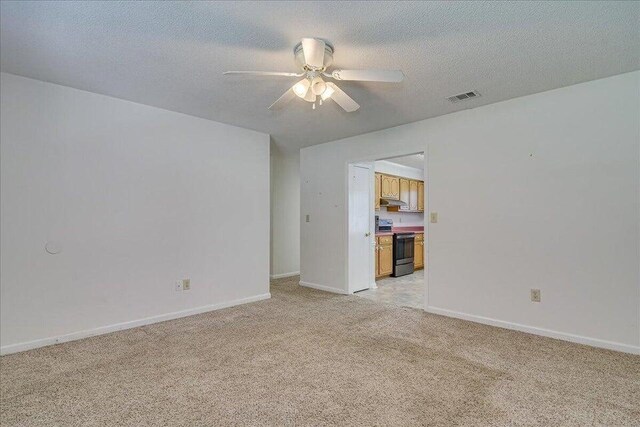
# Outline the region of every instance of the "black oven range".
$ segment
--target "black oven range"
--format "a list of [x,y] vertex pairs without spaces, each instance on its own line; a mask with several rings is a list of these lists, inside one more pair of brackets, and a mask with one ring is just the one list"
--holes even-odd
[[398,277],[414,273],[414,247],[415,233],[405,232],[407,233],[394,233],[393,238],[393,268],[392,277]]

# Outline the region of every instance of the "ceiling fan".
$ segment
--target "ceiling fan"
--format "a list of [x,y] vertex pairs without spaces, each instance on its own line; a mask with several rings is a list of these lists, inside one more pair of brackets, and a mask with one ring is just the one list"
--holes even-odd
[[402,81],[404,77],[402,71],[394,70],[346,70],[336,69],[327,73],[327,68],[332,64],[334,49],[332,45],[320,39],[310,38],[304,38],[294,47],[294,57],[296,65],[302,69],[301,73],[260,71],[226,71],[224,75],[241,74],[264,76],[305,77],[296,83],[271,105],[268,109],[277,109],[282,107],[297,96],[312,104],[315,110],[317,100],[320,106],[324,100],[333,99],[338,105],[348,112],[356,111],[360,106],[334,83],[329,81],[325,82],[323,77],[341,81],[360,81],[397,83]]

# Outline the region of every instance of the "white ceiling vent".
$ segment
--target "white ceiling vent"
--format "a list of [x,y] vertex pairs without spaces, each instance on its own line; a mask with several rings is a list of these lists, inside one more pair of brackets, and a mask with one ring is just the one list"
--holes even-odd
[[472,91],[464,93],[463,93],[446,98],[451,102],[456,103],[460,101],[466,100],[478,97],[481,95],[476,91]]

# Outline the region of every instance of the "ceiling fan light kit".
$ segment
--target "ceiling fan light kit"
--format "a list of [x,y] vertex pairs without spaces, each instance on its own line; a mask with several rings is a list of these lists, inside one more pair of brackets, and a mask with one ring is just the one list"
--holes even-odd
[[306,95],[308,91],[310,84],[309,80],[305,78],[297,83],[293,86],[293,89],[296,95],[302,98],[304,98]]
[[311,82],[311,86],[312,90],[315,95],[320,96],[325,92],[327,86],[326,85],[324,81],[319,77],[315,77]]
[[297,96],[312,104],[312,109],[316,110],[316,101],[319,96],[319,106],[327,99],[332,99],[347,112],[356,111],[360,106],[348,95],[332,82],[325,82],[322,77],[329,78],[340,81],[361,81],[398,83],[402,81],[404,77],[402,71],[394,70],[333,70],[330,74],[325,70],[332,65],[334,50],[333,46],[321,39],[309,38],[304,38],[294,48],[294,60],[296,64],[302,71],[301,73],[258,71],[228,71],[223,74],[239,74],[265,76],[305,77],[296,83],[271,105],[269,109],[281,108]]

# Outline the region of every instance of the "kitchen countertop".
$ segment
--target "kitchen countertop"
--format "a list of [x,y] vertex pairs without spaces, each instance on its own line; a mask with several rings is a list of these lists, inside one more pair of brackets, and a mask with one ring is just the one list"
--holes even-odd
[[392,235],[396,233],[409,232],[420,233],[424,233],[424,226],[406,226],[404,227],[394,227],[393,226],[392,231],[388,231],[376,232],[375,235],[378,236],[387,236]]

